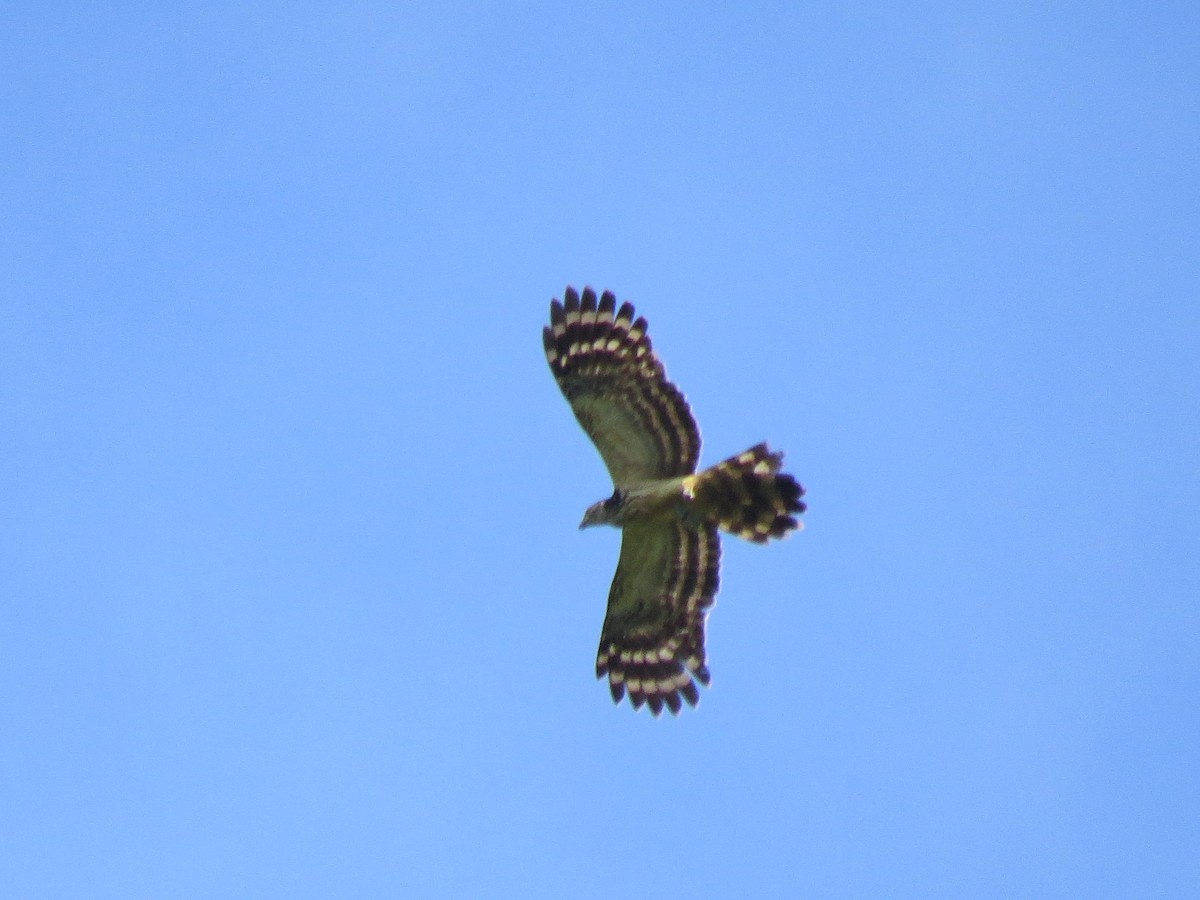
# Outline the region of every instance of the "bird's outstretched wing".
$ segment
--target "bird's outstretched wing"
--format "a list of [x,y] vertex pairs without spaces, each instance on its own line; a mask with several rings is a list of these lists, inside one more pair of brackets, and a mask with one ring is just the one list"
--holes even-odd
[[618,703],[627,691],[635,709],[647,703],[656,716],[665,706],[677,714],[684,700],[694,707],[699,699],[696,683],[709,684],[704,643],[705,618],[718,589],[720,546],[715,525],[690,526],[681,521],[661,518],[629,523],[624,527],[619,561],[610,592],[596,664],[597,678],[607,675],[612,698]]
[[699,458],[700,442],[698,427],[681,392],[666,378],[664,366],[653,351],[644,318],[634,319],[634,307],[626,302],[617,310],[614,294],[606,292],[598,299],[593,289],[585,287],[582,297],[569,287],[561,304],[556,299],[551,306],[551,326],[544,328],[544,347],[552,372],[576,417],[598,449],[616,486],[693,473]]

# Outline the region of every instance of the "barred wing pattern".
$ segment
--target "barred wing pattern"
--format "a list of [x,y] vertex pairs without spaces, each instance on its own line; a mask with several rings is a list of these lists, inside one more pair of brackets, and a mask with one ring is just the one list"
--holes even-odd
[[556,299],[551,306],[551,325],[543,330],[544,346],[550,367],[575,416],[598,449],[617,488],[648,479],[687,475],[694,471],[699,457],[700,441],[697,425],[681,392],[666,379],[664,366],[653,351],[643,318],[634,319],[634,306],[625,302],[617,311],[614,294],[606,291],[598,301],[594,291],[585,287],[582,298],[569,287],[561,305]]
[[635,709],[647,704],[656,716],[665,707],[678,714],[684,700],[694,707],[699,700],[696,682],[707,685],[710,679],[704,647],[705,618],[719,586],[719,540],[716,526],[694,527],[659,520],[627,524],[623,530],[620,558],[611,589],[596,665],[597,678],[607,676],[613,700],[618,703],[627,692]]
[[606,677],[615,702],[628,695],[635,709],[647,704],[656,716],[665,708],[677,714],[685,701],[693,707],[699,700],[698,684],[710,683],[705,652],[705,620],[719,586],[720,529],[760,544],[800,527],[796,515],[804,512],[803,489],[791,475],[781,472],[782,455],[761,444],[695,475],[701,445],[698,428],[682,393],[666,378],[664,366],[652,350],[646,323],[627,302],[617,309],[614,294],[566,289],[563,303],[551,302],[550,325],[542,331],[545,354],[553,374],[576,417],[598,449],[614,481],[614,496],[589,508],[582,524],[611,524],[623,529],[620,557],[611,588],[596,664],[597,678]]

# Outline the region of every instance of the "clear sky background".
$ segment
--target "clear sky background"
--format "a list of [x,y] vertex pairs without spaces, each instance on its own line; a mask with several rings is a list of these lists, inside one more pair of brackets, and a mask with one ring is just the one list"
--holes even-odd
[[[1200,893],[1200,19],[1195,3],[529,4],[8,4],[0,21],[0,893],[9,898],[426,897],[1197,897]],[[806,531],[766,550],[726,539],[722,587],[708,630],[713,687],[676,720],[613,706],[592,665],[620,535],[575,529],[585,506],[611,492],[605,471],[554,385],[540,350],[548,303],[567,283],[612,289],[649,318],[654,343],[698,414],[709,463],[768,439],[809,490]]]

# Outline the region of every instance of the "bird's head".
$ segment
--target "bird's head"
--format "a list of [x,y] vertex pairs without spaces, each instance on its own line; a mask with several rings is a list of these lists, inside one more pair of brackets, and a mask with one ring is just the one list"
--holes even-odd
[[588,527],[607,524],[616,525],[616,518],[620,510],[623,499],[619,491],[608,498],[592,505],[586,510],[582,521],[579,526],[581,530]]

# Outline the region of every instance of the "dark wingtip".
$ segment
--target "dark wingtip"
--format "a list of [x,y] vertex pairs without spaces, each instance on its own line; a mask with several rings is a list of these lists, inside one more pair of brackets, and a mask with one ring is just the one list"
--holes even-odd
[[699,693],[694,681],[689,681],[685,686],[680,689],[684,700],[693,708],[699,703]]
[[609,685],[610,693],[614,703],[618,703],[625,697],[625,688],[623,682],[613,682],[610,678]]
[[637,341],[648,352],[652,351],[652,344],[648,332],[648,324],[644,317],[638,317],[631,327],[630,331],[640,331],[640,336]]

